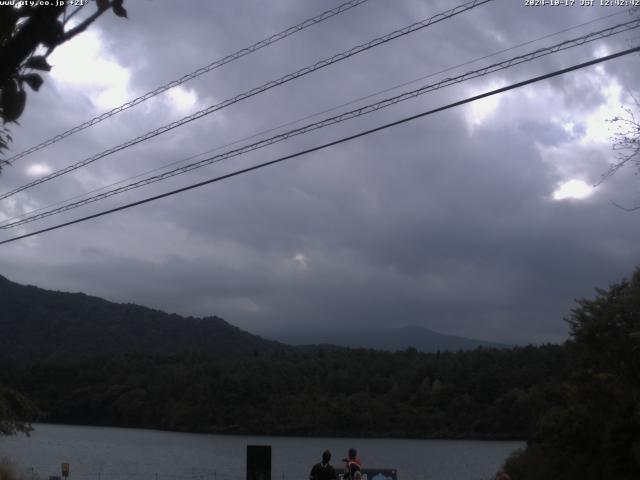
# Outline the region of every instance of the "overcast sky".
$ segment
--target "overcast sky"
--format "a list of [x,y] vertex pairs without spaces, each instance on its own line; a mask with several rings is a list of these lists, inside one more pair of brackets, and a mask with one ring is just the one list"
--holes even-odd
[[[419,325],[441,332],[488,340],[526,343],[565,340],[567,333],[566,318],[575,301],[630,274],[640,261],[640,212],[625,212],[611,204],[640,205],[640,178],[628,167],[595,189],[591,187],[614,159],[607,120],[632,103],[629,91],[639,96],[640,57],[636,54],[405,124],[287,162],[132,209],[0,247],[0,273],[14,281],[56,290],[85,292],[119,302],[132,302],[185,315],[218,315],[237,326],[268,337],[283,331],[309,331]],[[616,13],[620,14],[356,103],[361,105],[631,19],[620,7],[526,7],[521,0],[497,0],[276,88],[0,202],[0,219],[13,217],[327,109],[555,32]],[[11,127],[15,153],[195,69],[339,4],[339,0],[136,1],[125,1],[129,20],[106,14],[85,33],[56,50],[49,58],[54,67],[39,93],[31,93],[19,126]],[[0,175],[1,191],[6,191],[326,57],[462,3],[451,0],[371,0],[358,7],[203,76],[18,161]],[[488,90],[629,47],[640,35],[636,30],[429,94],[370,115],[332,127],[13,230],[0,232],[2,239],[106,209],[323,143]]]

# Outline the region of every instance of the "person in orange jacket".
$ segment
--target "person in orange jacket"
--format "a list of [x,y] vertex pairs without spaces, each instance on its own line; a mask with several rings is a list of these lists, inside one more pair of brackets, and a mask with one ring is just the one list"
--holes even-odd
[[344,480],[354,480],[358,477],[361,477],[362,463],[361,459],[358,456],[358,451],[354,448],[350,448],[348,451],[348,457],[341,460],[345,462],[345,469]]

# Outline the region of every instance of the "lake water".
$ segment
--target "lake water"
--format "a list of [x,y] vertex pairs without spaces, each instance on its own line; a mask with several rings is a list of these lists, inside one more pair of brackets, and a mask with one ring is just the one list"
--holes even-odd
[[328,448],[333,452],[332,464],[340,466],[339,459],[345,456],[349,447],[357,447],[365,468],[384,467],[398,469],[398,480],[476,480],[492,478],[506,457],[514,450],[524,446],[523,442],[488,441],[318,438],[237,436],[175,433],[150,430],[37,424],[30,437],[0,437],[0,453],[15,461],[28,480],[33,472],[48,480],[48,475],[59,475],[62,461],[70,464],[70,480],[244,480],[246,476],[246,445],[272,445],[272,480],[306,480],[312,465],[320,460],[321,452]]

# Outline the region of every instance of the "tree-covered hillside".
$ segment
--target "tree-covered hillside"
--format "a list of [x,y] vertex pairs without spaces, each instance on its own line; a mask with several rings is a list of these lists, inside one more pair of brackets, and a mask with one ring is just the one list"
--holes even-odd
[[525,438],[531,431],[538,414],[558,402],[554,395],[565,373],[565,349],[557,345],[499,350],[479,349],[475,351],[439,354],[423,354],[411,349],[394,353],[368,350],[322,351],[312,354],[285,353],[231,358],[130,356],[116,360],[41,364],[0,368],[0,381],[23,392],[48,414],[45,420],[54,422],[145,427],[186,431],[269,434],[470,438]]
[[279,343],[266,340],[235,327],[217,317],[197,318],[180,316],[132,304],[118,304],[80,293],[67,293],[50,291],[35,287],[19,285],[0,276],[0,361],[30,361],[111,357],[134,352],[161,355],[196,353],[211,355],[250,354],[254,352],[275,352],[287,347]]
[[529,438],[528,448],[510,459],[506,466],[515,480],[534,480],[551,478],[573,480],[597,480],[604,479],[631,480],[640,478],[640,269],[629,279],[613,285],[608,290],[598,289],[596,298],[580,300],[568,319],[571,329],[571,339],[566,346],[569,376],[562,385],[557,400],[543,414]]

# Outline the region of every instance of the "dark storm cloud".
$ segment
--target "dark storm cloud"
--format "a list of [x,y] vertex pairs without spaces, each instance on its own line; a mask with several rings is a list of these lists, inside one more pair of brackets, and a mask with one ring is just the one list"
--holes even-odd
[[[618,60],[601,69],[579,72],[478,105],[458,108],[284,164],[109,217],[7,246],[0,254],[2,274],[17,281],[55,289],[81,291],[124,302],[134,302],[183,314],[218,315],[250,331],[267,334],[286,329],[355,328],[419,324],[445,332],[505,341],[561,341],[567,333],[563,319],[575,299],[630,273],[640,256],[636,218],[611,206],[608,200],[634,199],[637,181],[622,173],[582,200],[552,201],[552,194],[560,183],[576,178],[594,183],[612,157],[607,143],[590,138],[595,113],[610,102],[610,81],[631,89],[638,70],[637,57]],[[13,213],[49,203],[252,134],[266,128],[612,12],[607,9],[527,9],[517,2],[497,1],[261,95],[21,195],[2,211]],[[58,168],[378,35],[454,6],[455,2],[372,2],[181,87],[197,96],[197,104],[184,109],[164,95],[35,155],[3,173],[3,185],[27,182],[26,166],[39,162]],[[101,55],[129,71],[128,88],[132,97],[334,5],[294,1],[265,3],[230,2],[131,2],[128,21],[107,17],[94,29],[103,43]],[[125,196],[132,200],[309,147],[492,88],[593,57],[595,46],[588,46],[436,93],[365,118],[306,136]],[[22,129],[15,128],[17,150],[101,111],[92,103],[99,90],[47,81],[41,93],[31,96]],[[625,19],[620,16],[491,59],[503,59]],[[65,219],[125,202],[124,196],[71,213]],[[626,46],[624,38],[607,41],[609,52]],[[446,74],[454,75],[482,65],[477,63]]]

